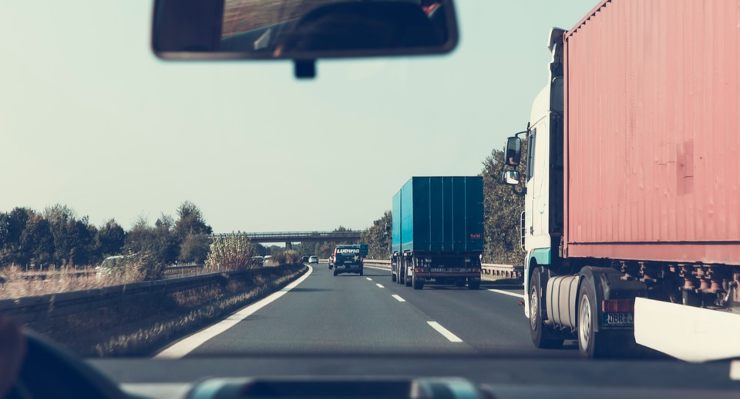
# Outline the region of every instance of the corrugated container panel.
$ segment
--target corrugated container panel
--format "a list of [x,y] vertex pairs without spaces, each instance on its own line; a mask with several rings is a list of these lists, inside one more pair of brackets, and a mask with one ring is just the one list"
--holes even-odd
[[473,177],[414,177],[408,181],[394,197],[393,214],[393,242],[395,252],[397,242],[401,251],[448,253],[483,252],[483,184],[481,176]]
[[666,261],[740,264],[740,115],[740,0],[611,0],[602,3],[566,35],[566,256]]
[[401,214],[401,192],[399,191],[393,196],[392,205],[392,251],[401,253],[401,223],[400,218],[395,216]]
[[409,250],[413,250],[414,238],[413,236],[414,232],[414,207],[413,200],[414,196],[413,181],[409,180],[401,189],[401,212],[400,216],[401,224],[401,247],[402,251]]

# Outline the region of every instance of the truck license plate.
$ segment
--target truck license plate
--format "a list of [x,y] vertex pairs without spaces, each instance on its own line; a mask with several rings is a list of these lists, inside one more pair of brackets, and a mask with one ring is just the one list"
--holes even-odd
[[604,326],[615,327],[630,327],[634,325],[634,317],[633,313],[606,313],[602,315],[602,323]]

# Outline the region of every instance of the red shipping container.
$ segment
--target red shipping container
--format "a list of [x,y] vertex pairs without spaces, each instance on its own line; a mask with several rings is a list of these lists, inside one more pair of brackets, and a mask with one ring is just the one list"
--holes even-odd
[[566,85],[565,148],[565,256],[637,260],[740,265],[740,79],[740,0],[610,0],[602,3],[566,35],[565,56]]

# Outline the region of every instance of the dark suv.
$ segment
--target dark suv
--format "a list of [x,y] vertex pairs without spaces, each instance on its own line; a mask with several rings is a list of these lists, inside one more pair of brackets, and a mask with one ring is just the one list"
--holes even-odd
[[338,245],[332,253],[334,266],[333,271],[334,276],[343,273],[357,273],[362,276],[363,274],[363,262],[364,258],[367,254],[366,246],[358,245]]

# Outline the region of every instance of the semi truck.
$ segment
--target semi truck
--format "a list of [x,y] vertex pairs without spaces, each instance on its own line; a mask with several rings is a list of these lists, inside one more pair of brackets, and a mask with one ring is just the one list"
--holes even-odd
[[528,127],[507,140],[502,179],[525,197],[521,225],[524,260],[524,311],[535,347],[561,347],[565,340],[577,339],[579,351],[586,357],[644,353],[645,346],[687,361],[706,361],[740,356],[740,126],[740,0],[685,0],[655,1],[603,0],[569,31],[554,28],[549,35],[550,64],[547,84],[534,101]]
[[423,289],[425,283],[451,284],[476,289],[480,288],[481,270],[481,255],[483,251],[483,181],[481,176],[458,176],[454,177],[411,177],[394,196],[392,202],[392,244],[391,265],[392,281],[416,289]]

